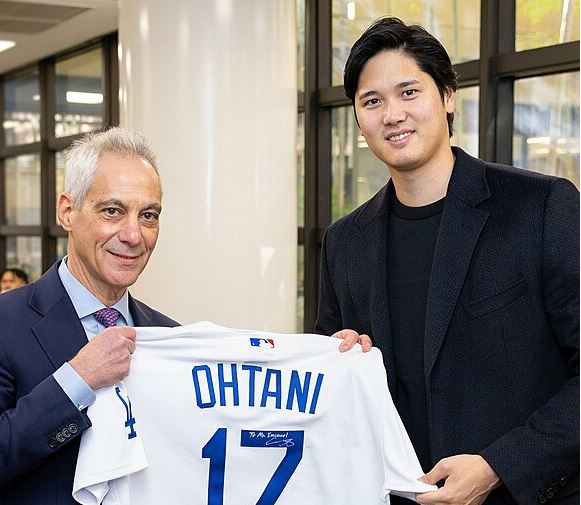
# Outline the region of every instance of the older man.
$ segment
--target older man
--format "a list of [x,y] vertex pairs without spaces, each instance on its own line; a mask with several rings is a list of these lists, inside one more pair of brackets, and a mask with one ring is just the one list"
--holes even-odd
[[65,177],[65,192],[60,195],[57,206],[58,220],[68,233],[68,257],[56,264],[36,282],[0,296],[0,468],[0,504],[5,505],[31,505],[74,504],[71,494],[74,471],[81,434],[92,425],[85,410],[94,400],[96,389],[113,384],[127,376],[135,341],[135,332],[130,326],[177,326],[176,322],[131,297],[126,288],[135,283],[148,261],[158,238],[162,193],[155,157],[141,136],[115,127],[103,133],[87,136],[73,147],[68,154]]

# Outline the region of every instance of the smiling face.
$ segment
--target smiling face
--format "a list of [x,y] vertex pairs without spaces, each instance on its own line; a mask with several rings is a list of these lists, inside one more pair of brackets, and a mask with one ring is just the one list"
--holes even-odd
[[421,70],[413,58],[401,50],[388,50],[378,53],[368,60],[360,75],[354,103],[358,121],[361,131],[373,153],[390,168],[391,172],[408,172],[414,170],[436,169],[440,166],[449,166],[452,155],[449,139],[447,113],[454,112],[454,91],[446,92],[443,100],[435,83],[431,76]]
[[101,156],[94,180],[80,208],[76,207],[68,193],[60,194],[57,210],[59,221],[68,234],[68,256],[67,265],[73,276],[106,305],[112,305],[120,299],[128,286],[134,284],[147,263],[156,243],[159,231],[159,217],[161,210],[161,189],[159,177],[151,166],[139,158],[124,158],[107,153]]

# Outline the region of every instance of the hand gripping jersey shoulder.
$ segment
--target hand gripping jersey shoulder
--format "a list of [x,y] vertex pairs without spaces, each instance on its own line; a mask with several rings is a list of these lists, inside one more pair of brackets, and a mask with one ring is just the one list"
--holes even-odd
[[291,335],[225,328],[205,322],[176,328],[138,328],[137,346],[126,383],[98,391],[96,403],[88,410],[93,426],[83,434],[72,495],[82,504],[149,505],[164,503],[175,505],[237,505],[386,504],[390,492],[413,498],[416,493],[435,489],[416,480],[423,472],[390,397],[380,352],[376,348],[364,355],[358,347],[346,353],[339,353],[337,339],[315,335]]

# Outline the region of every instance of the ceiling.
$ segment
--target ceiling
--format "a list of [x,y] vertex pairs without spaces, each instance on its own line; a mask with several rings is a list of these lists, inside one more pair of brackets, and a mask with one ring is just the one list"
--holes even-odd
[[10,1],[0,1],[0,39],[16,41],[16,45],[12,48],[0,53],[0,74],[22,67],[37,60],[83,43],[94,38],[118,30],[118,0],[12,0]]

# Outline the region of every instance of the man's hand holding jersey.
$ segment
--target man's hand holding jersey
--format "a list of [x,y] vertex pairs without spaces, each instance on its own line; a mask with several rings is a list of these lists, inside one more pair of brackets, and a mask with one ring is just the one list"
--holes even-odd
[[343,340],[339,347],[340,352],[345,352],[353,348],[356,343],[359,343],[362,347],[362,352],[367,352],[371,349],[372,345],[371,339],[368,335],[364,334],[358,334],[355,330],[349,329],[344,329],[333,334],[332,337],[338,338]]

